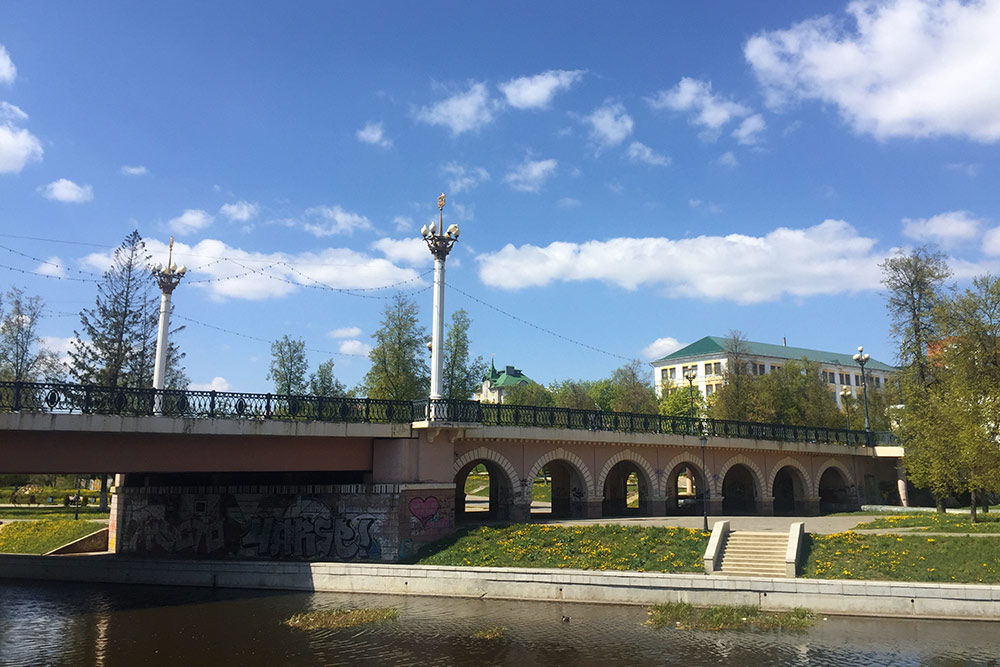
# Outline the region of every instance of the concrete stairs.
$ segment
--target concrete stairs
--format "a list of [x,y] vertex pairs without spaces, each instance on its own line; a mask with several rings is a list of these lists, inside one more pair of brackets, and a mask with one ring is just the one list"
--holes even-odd
[[754,576],[776,578],[786,578],[786,552],[788,548],[789,536],[787,532],[730,531],[727,535],[722,548],[719,570],[713,573],[719,575]]

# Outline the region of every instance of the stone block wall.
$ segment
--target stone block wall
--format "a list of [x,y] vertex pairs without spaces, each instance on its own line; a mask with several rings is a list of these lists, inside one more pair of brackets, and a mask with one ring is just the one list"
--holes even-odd
[[114,550],[119,553],[160,557],[344,562],[348,561],[395,562],[415,554],[419,548],[454,531],[454,487],[397,484],[195,487],[118,487],[116,499]]

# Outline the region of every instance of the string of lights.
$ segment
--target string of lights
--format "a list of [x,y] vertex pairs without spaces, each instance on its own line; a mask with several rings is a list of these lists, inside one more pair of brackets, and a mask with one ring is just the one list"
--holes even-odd
[[6,250],[8,252],[42,264],[54,267],[61,270],[66,270],[92,277],[99,278],[99,274],[94,273],[77,269],[70,269],[64,265],[39,258],[0,244],[0,249]]
[[[270,345],[273,341],[259,337],[235,331],[196,320],[182,315],[174,314],[172,317],[183,320],[190,323],[231,335],[258,342],[265,343]],[[330,355],[360,358],[367,358],[366,355],[325,350],[309,347],[305,347],[307,351]]]
[[5,269],[9,271],[20,273],[26,275],[31,275],[50,279],[90,283],[96,283],[100,280],[96,278],[81,278],[69,276],[57,276],[1,264],[0,265],[0,269]]

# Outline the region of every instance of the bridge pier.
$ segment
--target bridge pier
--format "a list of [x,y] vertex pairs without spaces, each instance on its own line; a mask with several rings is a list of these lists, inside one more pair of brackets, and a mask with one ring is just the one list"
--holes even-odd
[[774,516],[774,496],[766,495],[758,502],[758,514],[762,516]]

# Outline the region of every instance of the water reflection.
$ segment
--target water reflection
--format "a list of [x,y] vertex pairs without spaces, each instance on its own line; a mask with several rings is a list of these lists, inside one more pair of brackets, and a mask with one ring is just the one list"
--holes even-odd
[[[646,615],[644,608],[405,597],[211,590],[188,588],[0,582],[0,665],[94,665],[105,667],[175,663],[183,667],[202,664],[221,665],[594,665],[599,663],[738,667],[744,665],[996,665],[1000,650],[1000,625],[989,623],[828,618],[806,634],[723,633],[671,630],[656,631],[643,625]],[[335,631],[302,631],[286,627],[280,622],[297,612],[346,606],[394,606],[400,610],[399,620],[383,625]],[[475,632],[496,627],[506,627],[505,636],[496,640],[473,639]]]

